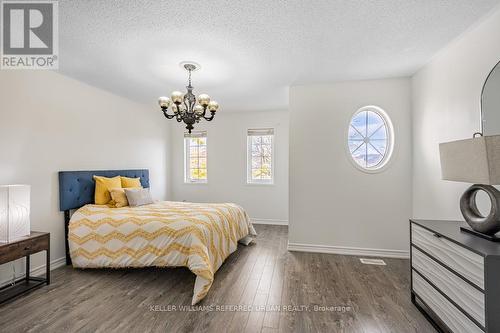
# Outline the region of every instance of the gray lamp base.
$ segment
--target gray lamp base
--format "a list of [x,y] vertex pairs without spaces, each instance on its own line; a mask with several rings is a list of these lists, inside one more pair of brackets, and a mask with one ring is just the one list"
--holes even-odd
[[[474,184],[465,191],[460,200],[460,208],[465,220],[469,225],[471,229],[466,228],[465,230],[461,227],[462,230],[490,240],[494,240],[496,233],[500,232],[500,192],[494,187],[490,185],[486,185]],[[488,196],[491,202],[491,210],[487,216],[483,216],[477,207],[476,200],[476,196],[479,191],[484,191]]]
[[480,237],[493,242],[500,242],[500,237],[494,235],[492,236],[475,231],[471,228],[467,226],[463,226],[459,229],[463,232],[469,233],[478,237]]

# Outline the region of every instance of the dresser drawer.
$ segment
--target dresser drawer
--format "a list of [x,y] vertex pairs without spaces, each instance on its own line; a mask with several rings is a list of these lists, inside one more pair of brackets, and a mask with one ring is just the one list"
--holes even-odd
[[419,226],[412,223],[411,227],[412,239],[412,243],[430,255],[446,265],[456,272],[461,275],[480,288],[484,290],[484,258],[477,254],[442,237]]
[[412,281],[414,291],[417,295],[454,333],[483,333],[483,331],[453,305],[421,277],[414,272]]
[[[437,263],[415,248],[412,248],[412,267],[426,278],[472,317],[480,324],[485,327],[485,302],[484,293],[475,288],[456,275]],[[418,274],[414,272],[412,274]]]

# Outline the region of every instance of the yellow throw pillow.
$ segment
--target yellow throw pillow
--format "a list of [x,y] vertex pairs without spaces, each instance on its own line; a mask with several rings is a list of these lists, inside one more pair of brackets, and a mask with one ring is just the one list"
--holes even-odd
[[95,204],[99,205],[103,205],[108,204],[111,200],[110,189],[117,188],[121,188],[121,181],[120,176],[115,176],[117,177],[110,178],[99,176],[93,176],[96,183],[95,190]]
[[111,203],[115,204],[111,206],[118,208],[124,207],[129,205],[125,192],[123,188],[115,188],[110,190],[110,194],[112,199]]
[[124,188],[142,188],[142,185],[140,181],[140,178],[133,178],[125,177],[121,176],[121,187]]

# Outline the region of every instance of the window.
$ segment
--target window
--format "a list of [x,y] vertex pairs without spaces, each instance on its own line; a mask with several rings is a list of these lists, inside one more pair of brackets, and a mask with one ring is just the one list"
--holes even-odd
[[247,183],[252,184],[272,184],[274,176],[274,129],[249,129],[247,133]]
[[380,108],[372,106],[368,106],[357,111],[351,119],[348,132],[348,148],[353,161],[357,167],[365,171],[378,171],[384,167],[390,159],[393,148],[393,130],[391,121],[385,112]]
[[191,134],[185,133],[184,138],[185,171],[185,183],[207,183],[207,136],[205,131],[200,131],[194,132],[194,130]]

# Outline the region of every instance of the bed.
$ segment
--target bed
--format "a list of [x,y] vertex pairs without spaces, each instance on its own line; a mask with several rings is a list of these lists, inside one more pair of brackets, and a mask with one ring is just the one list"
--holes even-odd
[[[206,296],[214,280],[215,273],[227,257],[236,250],[238,241],[257,235],[247,214],[242,207],[232,203],[208,204],[181,202],[158,201],[153,204],[135,207],[110,208],[106,206],[93,204],[94,183],[93,175],[112,177],[118,175],[141,179],[142,187],[149,187],[149,170],[113,170],[111,171],[64,171],[59,173],[60,195],[60,209],[65,213],[66,246],[66,262],[77,268],[97,268],[110,267],[115,268],[156,266],[157,267],[188,267],[196,276],[192,304],[196,304]],[[72,209],[76,211],[70,216]]]

